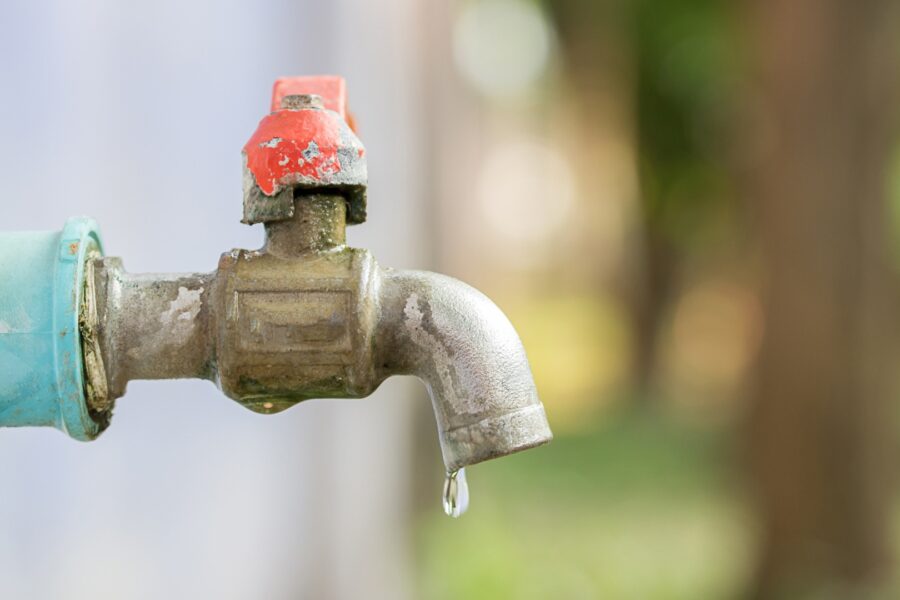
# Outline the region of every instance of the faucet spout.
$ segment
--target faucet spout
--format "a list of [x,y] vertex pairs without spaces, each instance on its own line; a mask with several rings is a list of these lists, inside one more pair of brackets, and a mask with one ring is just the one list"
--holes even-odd
[[515,330],[501,310],[479,291],[453,278],[428,272],[385,269],[381,271],[379,287],[380,316],[375,335],[375,359],[380,379],[396,374],[415,375],[424,381],[431,397],[436,418],[444,462],[448,472],[476,463],[548,443],[553,438],[543,407],[538,397],[525,351]]

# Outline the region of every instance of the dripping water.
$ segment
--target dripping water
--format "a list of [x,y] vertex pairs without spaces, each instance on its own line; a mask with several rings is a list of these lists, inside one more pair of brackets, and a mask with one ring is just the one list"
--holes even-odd
[[466,478],[465,468],[447,472],[443,489],[443,506],[445,514],[456,519],[466,512],[469,504],[469,493]]

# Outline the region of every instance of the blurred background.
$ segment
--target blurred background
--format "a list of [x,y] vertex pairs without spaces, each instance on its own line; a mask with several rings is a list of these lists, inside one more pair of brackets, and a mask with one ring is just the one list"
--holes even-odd
[[222,251],[261,244],[261,228],[241,225],[240,149],[267,108],[272,81],[283,74],[343,74],[369,157],[369,222],[349,230],[351,244],[370,248],[383,265],[440,270],[480,288],[503,308],[523,338],[557,440],[549,446],[470,468],[471,508],[459,521],[444,517],[440,504],[442,469],[433,417],[419,382],[391,379],[369,400],[311,401],[272,418],[251,414],[202,381],[134,382],[118,405],[112,427],[95,443],[81,445],[52,430],[5,430],[0,439],[0,598],[805,598],[886,598],[900,595],[895,548],[900,540],[900,498],[897,494],[897,270],[900,265],[900,148],[896,134],[900,17],[892,0],[438,0],[224,1],[4,0],[0,5],[0,169],[5,229],[58,229],[71,214],[89,214],[102,226],[107,254],[123,257],[130,271],[210,271]]

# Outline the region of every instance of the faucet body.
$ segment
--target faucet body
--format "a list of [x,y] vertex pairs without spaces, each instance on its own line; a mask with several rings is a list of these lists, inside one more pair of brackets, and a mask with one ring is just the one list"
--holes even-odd
[[[309,398],[359,398],[367,396],[391,375],[415,375],[424,381],[432,399],[447,471],[548,442],[551,435],[520,340],[504,314],[485,296],[457,280],[433,273],[382,269],[367,250],[347,247],[345,227],[365,220],[365,152],[346,120],[342,79],[280,79],[274,93],[279,108],[264,119],[244,150],[244,221],[265,223],[266,241],[260,250],[233,250],[222,255],[215,272],[194,274],[130,274],[119,258],[84,256],[84,282],[78,325],[83,356],[83,402],[98,434],[108,423],[116,399],[125,393],[128,381],[140,379],[198,378],[213,381],[229,397],[258,413],[276,413]],[[332,94],[325,99],[306,93],[309,89]]]

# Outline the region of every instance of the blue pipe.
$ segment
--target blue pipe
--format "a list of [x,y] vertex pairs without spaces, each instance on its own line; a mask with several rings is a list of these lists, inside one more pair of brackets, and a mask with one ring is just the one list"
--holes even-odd
[[100,433],[101,427],[90,415],[85,398],[81,338],[78,324],[84,288],[85,262],[89,256],[102,255],[102,245],[96,223],[88,218],[73,218],[67,221],[62,231],[18,232],[0,233],[0,426],[53,426],[80,440],[91,440]]

